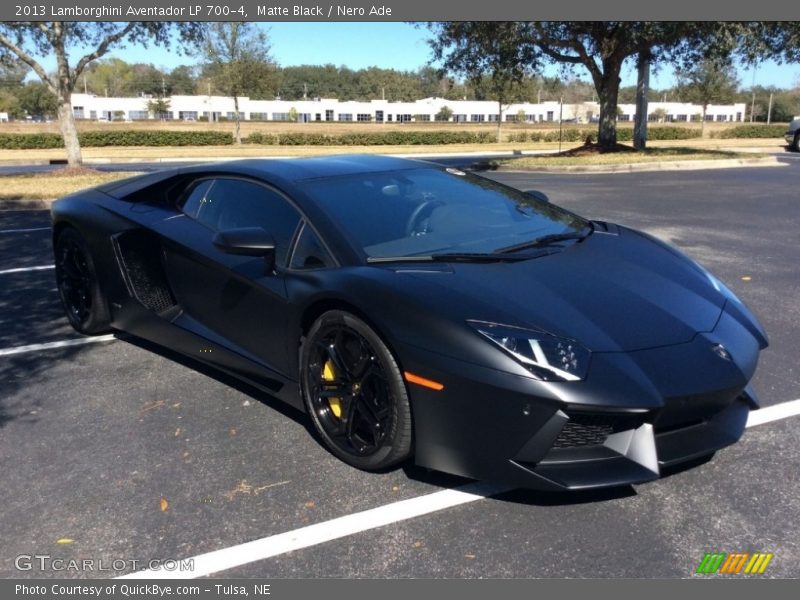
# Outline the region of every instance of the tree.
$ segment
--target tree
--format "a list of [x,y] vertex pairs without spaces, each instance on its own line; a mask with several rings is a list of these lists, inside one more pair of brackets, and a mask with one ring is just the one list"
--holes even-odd
[[[622,67],[625,61],[634,57],[646,56],[648,65],[668,58],[687,60],[702,56],[730,53],[747,33],[748,27],[740,23],[657,22],[643,21],[572,21],[568,22],[541,21],[510,23],[485,22],[461,25],[455,21],[429,24],[435,35],[432,45],[435,57],[443,57],[446,64],[469,66],[476,55],[494,53],[496,48],[518,47],[520,53],[525,52],[531,69],[536,69],[543,60],[585,67],[591,77],[600,105],[598,143],[602,151],[614,150],[616,146],[616,116]],[[480,60],[489,62],[499,57],[485,56]],[[503,35],[502,41],[491,38]]]
[[[170,45],[172,29],[178,29],[180,43],[196,40],[202,36],[204,24],[195,22],[38,22],[20,22],[0,22],[0,61],[18,60],[34,71],[49,90],[56,96],[58,119],[67,154],[68,166],[79,166],[82,161],[80,145],[71,104],[71,96],[82,74],[89,64],[107,54],[110,49],[129,43],[145,43],[152,41],[163,47]],[[56,72],[48,73],[41,60],[53,54],[56,60]],[[71,61],[70,50],[75,48],[88,48],[87,52],[76,61]]]
[[435,120],[445,122],[449,121],[453,115],[453,111],[449,106],[443,105],[440,109],[435,116]]
[[148,112],[153,114],[155,118],[163,120],[169,118],[170,102],[167,98],[156,97],[147,101],[145,105]]
[[234,100],[235,142],[241,145],[239,97],[245,95],[256,96],[262,93],[274,83],[276,69],[269,54],[270,46],[265,32],[249,22],[215,22],[210,25],[208,35],[203,45],[203,52],[206,58],[206,71],[217,89]]
[[16,90],[16,95],[19,100],[20,108],[28,115],[40,115],[49,117],[57,115],[58,105],[57,98],[49,89],[45,84],[38,82],[29,82]]
[[188,65],[181,65],[173,69],[167,76],[167,86],[170,91],[170,95],[195,95],[198,90],[198,81],[195,68]]
[[736,93],[739,82],[730,58],[703,59],[691,68],[684,68],[676,70],[677,90],[682,101],[698,104],[702,105],[701,124],[701,136],[704,132],[705,123],[708,105],[712,103],[723,103],[732,101]]
[[536,54],[533,45],[518,43],[525,24],[514,22],[467,22],[448,22],[431,25],[439,35],[430,43],[435,61],[442,61],[444,68],[455,73],[465,75],[476,87],[485,86],[498,104],[497,141],[501,141],[501,124],[504,110],[516,100],[522,99],[521,84],[525,75],[532,72],[536,64]]

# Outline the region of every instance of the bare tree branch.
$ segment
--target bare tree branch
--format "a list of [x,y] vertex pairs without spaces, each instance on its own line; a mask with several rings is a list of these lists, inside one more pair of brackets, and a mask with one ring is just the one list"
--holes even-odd
[[130,22],[125,27],[114,34],[107,36],[97,47],[94,51],[84,56],[79,60],[74,69],[74,81],[78,78],[88,64],[94,60],[102,56],[107,52],[110,45],[115,43],[127,35],[136,26],[136,22]]
[[57,94],[57,89],[55,84],[47,73],[32,56],[23,49],[17,45],[0,31],[0,43],[14,53],[18,58],[35,72],[48,87],[49,90]]

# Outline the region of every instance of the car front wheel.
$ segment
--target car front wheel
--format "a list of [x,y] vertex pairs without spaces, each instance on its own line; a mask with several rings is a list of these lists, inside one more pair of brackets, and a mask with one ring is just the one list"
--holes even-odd
[[106,302],[99,283],[92,258],[87,243],[76,229],[66,228],[58,236],[54,245],[55,263],[55,271],[58,290],[68,319],[73,328],[81,333],[90,335],[102,333],[109,330],[109,316]]
[[311,327],[301,349],[301,379],[305,405],[316,430],[327,448],[336,456],[352,466],[365,470],[382,470],[398,464],[410,456],[412,447],[412,418],[408,396],[398,364],[389,349],[371,327],[350,312],[332,310],[321,315]]

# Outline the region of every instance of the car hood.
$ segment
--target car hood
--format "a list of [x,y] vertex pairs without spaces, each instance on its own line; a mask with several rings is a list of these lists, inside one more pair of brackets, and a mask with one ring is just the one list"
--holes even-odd
[[711,284],[705,273],[676,250],[633,230],[619,228],[616,234],[596,232],[583,241],[552,254],[524,261],[505,263],[455,263],[445,268],[426,270],[417,268],[397,269],[399,275],[416,279],[415,283],[429,288],[430,295],[451,318],[472,319],[546,330],[551,333],[575,339],[594,352],[631,351],[688,342],[699,332],[712,331],[726,300]]

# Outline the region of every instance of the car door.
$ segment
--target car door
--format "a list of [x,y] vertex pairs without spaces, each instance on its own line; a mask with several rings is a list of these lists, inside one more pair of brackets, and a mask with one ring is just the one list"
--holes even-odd
[[[288,375],[288,360],[286,348],[288,307],[284,269],[292,242],[301,222],[300,214],[287,198],[274,189],[255,181],[233,177],[216,177],[197,180],[188,186],[178,203],[180,213],[160,223],[156,229],[163,229],[166,272],[177,301],[184,313],[174,322],[243,355],[257,360],[278,373]],[[275,270],[267,272],[264,258],[228,254],[217,248],[212,241],[217,232],[240,227],[261,227],[272,236],[275,242]]]

